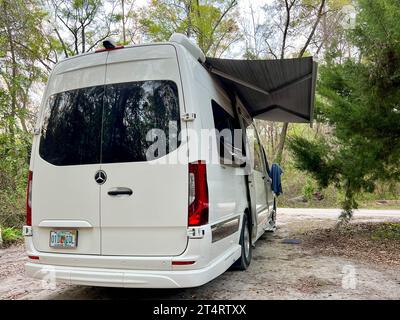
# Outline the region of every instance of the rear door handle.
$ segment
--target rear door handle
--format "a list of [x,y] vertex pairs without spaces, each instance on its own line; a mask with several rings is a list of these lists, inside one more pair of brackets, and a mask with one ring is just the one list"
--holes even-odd
[[130,188],[120,187],[115,187],[117,188],[113,188],[108,191],[108,195],[113,196],[123,195],[127,195],[129,196],[133,194],[133,192]]

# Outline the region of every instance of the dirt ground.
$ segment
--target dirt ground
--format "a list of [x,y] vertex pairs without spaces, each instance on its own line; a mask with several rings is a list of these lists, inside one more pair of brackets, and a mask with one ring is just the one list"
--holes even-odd
[[[400,264],[396,263],[400,259],[399,255],[393,263],[385,263],[385,259],[368,259],[368,255],[345,254],[338,250],[334,251],[321,247],[316,248],[310,241],[309,235],[334,226],[338,211],[326,209],[321,210],[299,209],[280,209],[278,216],[278,229],[274,234],[267,233],[257,242],[254,250],[252,263],[247,271],[229,271],[202,287],[176,290],[127,289],[89,287],[59,284],[54,288],[46,286],[40,281],[29,279],[24,276],[24,264],[27,260],[22,246],[15,246],[0,251],[0,299],[203,299],[400,299]],[[400,223],[400,210],[384,211],[373,211],[363,210],[355,215],[354,223],[391,221]],[[381,249],[378,254],[385,258],[386,251]]]

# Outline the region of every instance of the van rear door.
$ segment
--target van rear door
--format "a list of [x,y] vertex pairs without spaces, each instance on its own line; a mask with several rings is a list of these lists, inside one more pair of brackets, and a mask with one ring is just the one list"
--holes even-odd
[[[43,101],[41,116],[41,133],[39,137],[39,143],[32,152],[34,156],[33,166],[32,211],[33,242],[37,250],[45,252],[57,252],[81,254],[100,254],[100,208],[99,203],[100,186],[95,181],[94,177],[100,166],[101,121],[103,104],[105,71],[107,53],[102,53],[68,59],[57,65],[53,71],[49,81]],[[50,246],[50,231],[64,231],[77,231],[77,248],[55,248]]]
[[[184,103],[176,51],[172,45],[164,45],[144,46],[111,51],[108,55],[105,88],[105,99],[103,115],[101,169],[107,174],[107,181],[100,187],[101,219],[101,251],[102,255],[161,256],[182,254],[187,245],[188,172],[186,143],[177,141],[175,135],[182,131],[181,115],[184,111]],[[150,148],[156,135],[161,148],[155,151]],[[166,151],[161,147],[165,143]],[[177,161],[179,157],[185,161]]]

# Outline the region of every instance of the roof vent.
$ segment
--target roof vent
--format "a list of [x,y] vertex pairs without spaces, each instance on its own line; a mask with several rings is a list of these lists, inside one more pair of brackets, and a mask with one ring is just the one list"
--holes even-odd
[[205,56],[201,49],[195,44],[187,37],[183,34],[179,33],[173,33],[168,41],[177,43],[185,47],[194,58],[202,63],[204,63],[206,60]]

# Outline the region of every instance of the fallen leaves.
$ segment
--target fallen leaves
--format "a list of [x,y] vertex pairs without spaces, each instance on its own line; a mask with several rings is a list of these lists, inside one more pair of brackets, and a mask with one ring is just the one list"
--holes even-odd
[[400,266],[400,223],[383,222],[385,223],[354,223],[338,228],[317,229],[308,231],[301,234],[303,241],[303,245],[321,254],[332,256],[339,256],[376,263],[388,265]]

